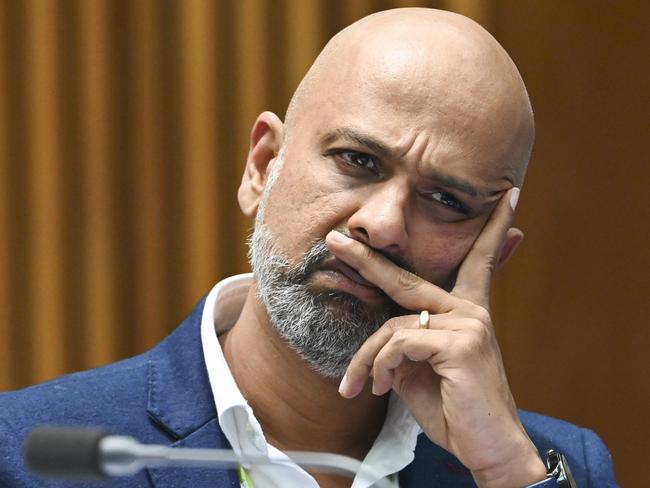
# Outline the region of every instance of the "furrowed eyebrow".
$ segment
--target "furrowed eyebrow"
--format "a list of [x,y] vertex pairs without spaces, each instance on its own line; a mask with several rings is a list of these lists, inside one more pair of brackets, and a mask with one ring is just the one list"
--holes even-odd
[[469,183],[463,180],[450,175],[448,175],[436,170],[431,170],[427,176],[438,181],[440,185],[446,188],[451,188],[466,194],[474,198],[485,195]]
[[331,143],[338,139],[342,139],[352,143],[358,144],[366,147],[381,156],[388,157],[393,157],[393,151],[387,146],[377,139],[354,129],[346,127],[342,127],[330,132],[323,137],[323,142],[326,144]]
[[[322,140],[324,144],[330,144],[340,139],[366,147],[380,156],[388,158],[398,159],[398,156],[386,145],[377,139],[369,135],[355,129],[348,127],[341,127],[326,134]],[[454,189],[467,195],[473,198],[482,197],[491,197],[503,193],[501,190],[493,191],[481,191],[465,180],[447,174],[435,169],[427,171],[427,177],[436,181],[444,188]]]

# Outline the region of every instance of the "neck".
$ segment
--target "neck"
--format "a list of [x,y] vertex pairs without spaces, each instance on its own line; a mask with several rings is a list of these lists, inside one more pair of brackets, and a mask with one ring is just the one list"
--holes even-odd
[[387,405],[387,396],[379,397],[373,396],[368,386],[358,397],[350,400],[342,398],[338,393],[338,382],[318,375],[279,337],[269,320],[265,307],[258,299],[254,284],[250,290],[239,318],[231,330],[220,337],[226,360],[240,390],[252,408],[270,443],[282,450],[302,450],[332,452],[363,459],[374,442],[384,421]]

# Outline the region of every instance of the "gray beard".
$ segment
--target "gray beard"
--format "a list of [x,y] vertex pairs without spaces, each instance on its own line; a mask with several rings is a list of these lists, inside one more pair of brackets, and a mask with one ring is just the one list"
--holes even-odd
[[391,317],[404,313],[401,308],[392,302],[385,309],[377,310],[371,309],[355,296],[335,290],[314,290],[308,282],[311,275],[326,258],[331,256],[323,239],[316,241],[300,263],[294,266],[278,247],[272,234],[258,216],[250,243],[249,258],[256,280],[258,296],[265,305],[271,323],[281,338],[316,372],[325,377],[338,380],[343,376],[353,356],[363,343]]

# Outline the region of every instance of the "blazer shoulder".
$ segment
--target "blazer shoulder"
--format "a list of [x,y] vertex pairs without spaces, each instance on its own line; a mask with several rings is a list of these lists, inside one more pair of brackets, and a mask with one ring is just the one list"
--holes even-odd
[[[114,432],[129,432],[146,418],[147,355],[143,355],[100,368],[67,375],[48,382],[11,392],[0,393],[0,486],[25,487],[39,486],[58,487],[69,486],[62,482],[46,481],[31,475],[24,464],[22,454],[24,441],[33,428],[42,424],[93,426],[100,426]],[[110,481],[109,486],[122,486],[119,482]]]
[[[164,370],[167,383],[183,383],[187,378],[177,379],[174,372],[180,369],[184,371],[190,367],[178,368],[179,364],[190,365],[201,362],[200,341],[198,333],[203,300],[185,321],[159,344],[145,353],[98,368],[65,375],[50,381],[15,391],[0,393],[0,420],[7,419],[10,425],[17,427],[23,424],[32,425],[39,423],[98,424],[122,417],[132,417],[137,413],[147,411],[150,389],[150,384],[153,370]],[[199,363],[194,369],[202,368]]]
[[[205,368],[202,358],[199,324],[203,305],[202,300],[189,317],[155,348],[143,354],[95,369],[66,375],[48,382],[11,392],[0,393],[0,486],[30,487],[35,486],[68,486],[36,479],[27,471],[22,458],[22,445],[29,432],[38,424],[57,424],[102,427],[113,433],[133,436],[145,443],[169,444],[192,434],[214,417],[211,393],[206,390]],[[141,472],[134,478],[110,480],[107,486],[148,486],[148,473]]]
[[613,488],[618,486],[615,481],[612,458],[606,446],[599,436],[590,429],[584,428],[563,420],[531,412],[519,410],[520,418],[529,436],[538,449],[543,459],[549,449],[555,449],[566,456],[573,474],[579,486],[605,488]]
[[64,418],[79,418],[82,411],[92,412],[100,409],[104,410],[117,407],[119,402],[128,398],[130,404],[137,400],[140,392],[145,391],[142,387],[147,382],[147,353],[102,367],[81,372],[69,374],[41,384],[14,391],[0,393],[0,417],[11,421],[11,425],[18,426],[23,420],[32,425],[39,420],[52,421],[57,417]]
[[[611,457],[602,440],[593,432],[562,420],[526,411],[519,411],[520,418],[528,434],[544,460],[549,449],[555,449],[566,456],[578,486],[582,488],[618,488],[615,481]],[[420,434],[414,455],[414,461],[400,473],[400,486],[408,487],[423,486],[475,487],[471,473],[450,453],[429,440],[425,434]]]

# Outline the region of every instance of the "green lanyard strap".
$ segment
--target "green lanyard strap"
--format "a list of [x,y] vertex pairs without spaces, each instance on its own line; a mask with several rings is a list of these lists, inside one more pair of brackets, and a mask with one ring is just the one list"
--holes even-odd
[[252,480],[249,474],[246,469],[242,466],[240,465],[238,470],[240,485],[241,488],[255,488]]

